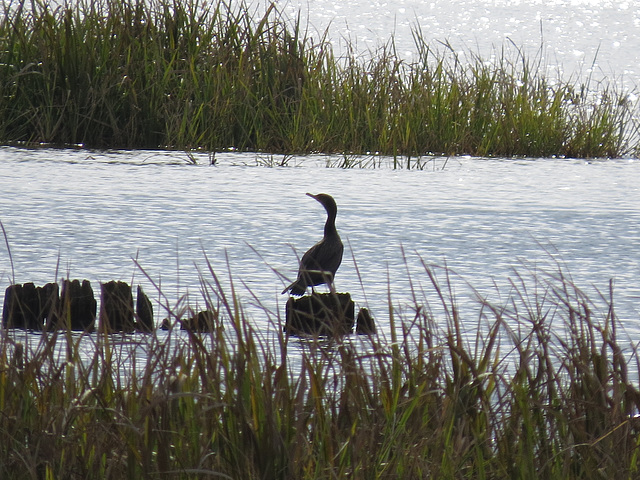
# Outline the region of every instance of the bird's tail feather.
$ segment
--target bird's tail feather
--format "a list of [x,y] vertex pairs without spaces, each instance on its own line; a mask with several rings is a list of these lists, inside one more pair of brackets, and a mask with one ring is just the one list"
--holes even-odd
[[282,291],[282,294],[286,293],[287,291],[292,295],[296,296],[300,296],[304,294],[306,290],[306,288],[300,285],[296,282],[294,282]]

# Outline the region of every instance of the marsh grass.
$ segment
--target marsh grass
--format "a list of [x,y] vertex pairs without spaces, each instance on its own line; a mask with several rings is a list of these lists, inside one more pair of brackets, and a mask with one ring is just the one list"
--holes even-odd
[[[9,330],[1,333],[0,354],[0,475],[3,479],[42,478],[457,478],[533,478],[564,479],[637,478],[640,437],[638,375],[640,369],[635,353],[624,350],[613,305],[613,289],[602,295],[605,306],[602,314],[562,269],[547,273],[537,270],[514,275],[509,296],[498,305],[478,295],[476,314],[462,318],[448,269],[424,263],[424,277],[413,285],[413,314],[400,314],[393,308],[377,322],[388,322],[390,335],[346,337],[342,339],[292,338],[281,333],[282,317],[265,308],[264,315],[272,322],[269,331],[257,330],[247,316],[233,284],[226,291],[213,268],[202,273],[203,302],[219,312],[209,335],[175,329],[146,336],[46,334],[26,336],[31,346]],[[178,313],[161,294],[161,307],[179,324],[183,306]],[[423,283],[430,294],[422,294],[417,283]]]
[[317,152],[345,154],[377,154],[408,158],[395,166],[412,168],[411,159],[427,154],[516,155],[534,156],[615,157],[637,150],[637,124],[628,95],[605,83],[592,88],[589,79],[548,80],[539,55],[529,60],[518,48],[504,48],[491,62],[471,53],[462,55],[444,43],[440,49],[426,44],[418,25],[414,33],[418,59],[410,64],[397,56],[392,39],[376,51],[361,56],[352,52],[337,59],[326,36],[313,38],[298,19],[285,19],[273,4],[261,15],[244,4],[208,3],[197,0],[162,1],[81,1],[58,7],[41,0],[26,0],[5,3],[0,29],[0,143],[75,145],[94,147],[203,149],[210,151],[229,149],[287,154]]

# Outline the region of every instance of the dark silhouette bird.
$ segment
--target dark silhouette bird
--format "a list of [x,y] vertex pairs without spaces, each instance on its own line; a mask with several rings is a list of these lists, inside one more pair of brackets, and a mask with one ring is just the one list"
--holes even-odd
[[337,212],[337,206],[335,200],[330,195],[321,193],[316,195],[306,193],[323,205],[328,215],[324,228],[324,238],[308,250],[302,257],[296,281],[283,290],[283,294],[288,291],[293,295],[299,296],[304,294],[307,288],[326,283],[332,289],[333,279],[335,274],[342,261],[344,247],[336,229],[335,223]]

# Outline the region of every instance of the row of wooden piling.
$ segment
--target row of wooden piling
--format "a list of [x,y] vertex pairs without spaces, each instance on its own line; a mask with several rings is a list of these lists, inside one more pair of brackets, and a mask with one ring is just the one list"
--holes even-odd
[[[64,279],[61,291],[58,283],[48,283],[43,286],[36,286],[33,282],[9,285],[5,292],[2,320],[2,327],[41,331],[68,330],[94,332],[97,315],[97,304],[91,284],[88,280],[68,280]],[[107,332],[151,332],[154,328],[152,304],[139,285],[137,291],[136,308],[134,308],[132,289],[126,282],[112,281],[101,284],[100,329]]]
[[[135,308],[131,286],[125,282],[115,281],[100,284],[101,294],[100,311],[97,317],[97,303],[89,280],[62,280],[62,291],[57,283],[48,283],[43,286],[37,286],[33,283],[16,284],[8,286],[5,292],[2,320],[3,327],[39,331],[67,330],[91,332],[95,330],[96,319],[99,318],[99,330],[107,333],[118,332],[151,332],[154,328],[152,303],[138,285]],[[314,335],[339,336],[353,333],[354,325],[358,334],[375,334],[375,325],[373,319],[366,308],[361,308],[356,319],[354,315],[354,303],[349,293],[331,293],[323,294],[313,293],[297,299],[290,297],[286,305],[286,318],[284,330],[289,335]],[[176,320],[181,329],[202,332],[212,331],[218,323],[218,313],[209,309],[193,314],[190,318]],[[173,328],[169,319],[164,319],[159,328],[166,329]]]

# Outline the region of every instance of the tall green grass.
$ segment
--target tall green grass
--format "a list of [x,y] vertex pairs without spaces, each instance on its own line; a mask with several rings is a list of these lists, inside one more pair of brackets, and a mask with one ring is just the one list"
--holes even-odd
[[[563,271],[515,275],[510,296],[497,304],[478,297],[478,311],[467,317],[458,308],[448,270],[425,264],[424,279],[417,279],[412,308],[402,316],[390,307],[388,318],[378,318],[378,323],[390,323],[391,336],[351,337],[333,340],[288,338],[281,333],[282,319],[265,308],[264,315],[273,322],[269,332],[255,330],[232,286],[225,292],[212,268],[202,278],[204,302],[218,312],[212,334],[180,333],[177,328],[166,335],[152,334],[140,342],[146,346],[146,358],[135,369],[136,351],[119,335],[91,334],[89,337],[43,334],[38,345],[23,345],[12,332],[3,332],[0,345],[0,478],[271,478],[271,479],[354,478],[526,479],[632,479],[638,477],[640,391],[638,389],[638,358],[623,350],[625,338],[619,338],[620,321],[615,316],[612,291],[603,295],[606,305],[602,314]],[[83,359],[79,345],[93,344],[93,352]],[[418,295],[417,282],[436,294]],[[164,305],[175,321],[179,315]]]
[[419,58],[414,64],[401,60],[394,50],[393,41],[368,55],[336,58],[327,38],[312,39],[297,19],[285,19],[272,4],[261,16],[245,4],[207,3],[196,0],[125,0],[80,1],[57,8],[41,0],[22,0],[5,4],[0,29],[0,143],[80,144],[91,147],[205,149],[211,151],[226,149],[286,154],[312,152],[355,154],[374,153],[409,158],[431,153],[442,154],[613,157],[637,151],[637,120],[626,94],[607,84],[592,89],[587,79],[576,78],[574,83],[546,77],[539,58],[530,59],[517,49],[490,62],[471,54],[462,57],[448,47],[435,49],[426,43],[418,27],[414,33]]

